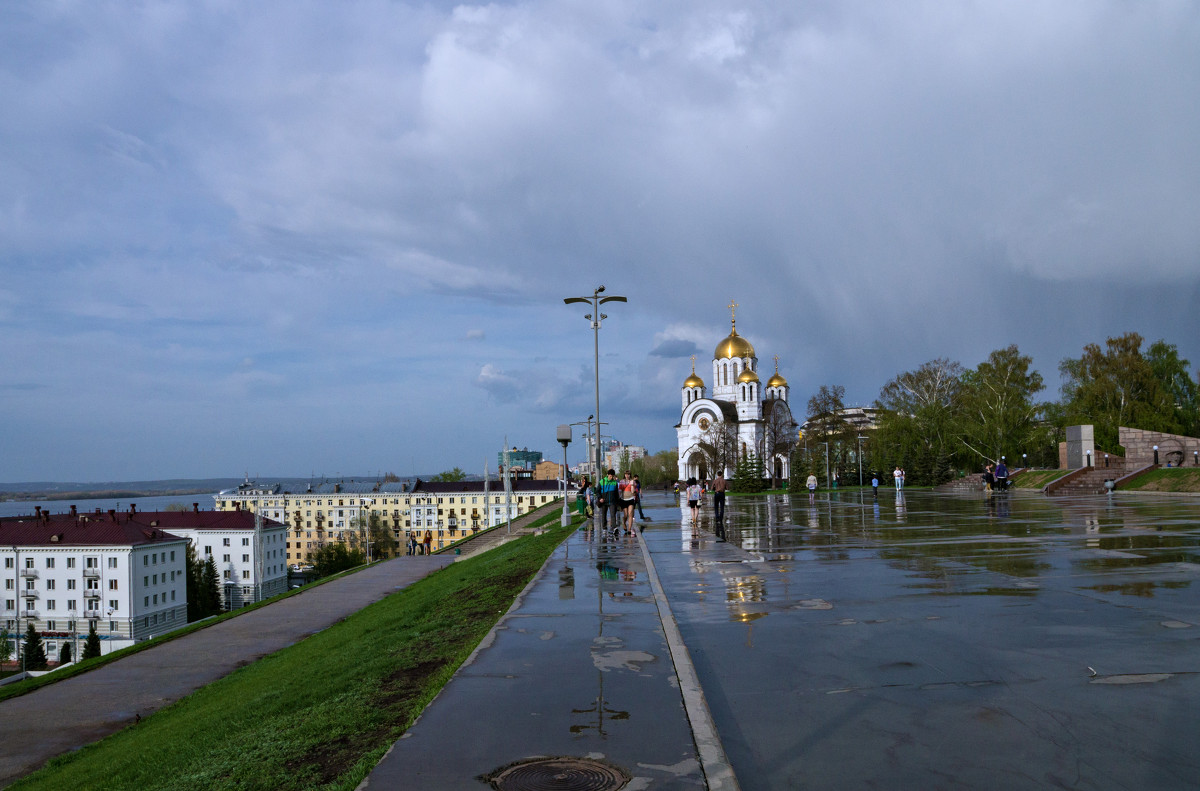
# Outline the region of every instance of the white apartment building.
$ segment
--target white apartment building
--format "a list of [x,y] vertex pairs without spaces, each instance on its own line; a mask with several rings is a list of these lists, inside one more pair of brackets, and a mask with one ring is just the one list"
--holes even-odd
[[260,520],[250,511],[200,511],[195,503],[192,511],[172,512],[145,512],[132,515],[135,519],[155,525],[191,542],[197,558],[203,562],[212,557],[220,577],[222,604],[227,609],[236,609],[287,591],[287,527],[282,523],[264,517]]
[[38,509],[35,515],[0,519],[0,571],[4,624],[14,641],[23,635],[31,622],[44,639],[48,658],[56,658],[62,641],[82,642],[93,624],[100,637],[103,654],[186,624],[186,539],[162,529],[132,521],[129,514],[76,513],[73,505],[71,514],[50,515]]

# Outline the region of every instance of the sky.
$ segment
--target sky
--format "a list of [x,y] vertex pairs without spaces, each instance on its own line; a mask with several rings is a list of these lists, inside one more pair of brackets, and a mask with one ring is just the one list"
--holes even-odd
[[554,428],[594,413],[593,335],[583,306],[562,303],[602,285],[629,302],[609,304],[599,338],[602,417],[615,437],[656,451],[672,447],[691,355],[708,381],[713,347],[730,331],[729,302],[737,302],[737,330],[755,345],[761,372],[780,364],[797,414],[822,384],[843,384],[848,404],[871,404],[889,378],[942,356],[972,367],[1010,343],[1031,356],[1057,399],[1059,361],[1125,331],[1176,344],[1195,370],[1200,360],[1200,5],[1193,2],[705,2],[526,2],[473,5],[432,2],[13,1],[0,17],[0,481],[401,473],[492,467],[504,441],[561,459]]

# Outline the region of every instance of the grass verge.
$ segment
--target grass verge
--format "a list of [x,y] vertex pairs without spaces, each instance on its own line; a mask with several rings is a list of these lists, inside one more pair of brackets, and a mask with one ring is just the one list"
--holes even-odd
[[1149,471],[1120,486],[1120,491],[1169,492],[1200,492],[1200,469],[1193,467],[1180,467],[1178,468],[1161,468]]
[[13,785],[12,789],[353,789],[438,692],[543,564],[551,552],[577,526],[560,527],[554,512],[533,524],[549,526],[545,533],[520,539],[447,567],[295,645],[264,658],[196,692],[177,703],[83,750],[55,758],[44,768]]
[[[367,567],[360,566],[316,580],[303,586],[245,606],[238,609],[200,620],[150,639],[96,658],[78,662],[70,666],[39,677],[31,678],[0,687],[0,701],[28,693],[40,688],[90,671],[135,653],[143,651],[231,618],[237,617],[290,596],[297,595],[316,586],[355,572]],[[80,651],[84,642],[80,639]]]
[[1030,470],[1023,472],[1012,479],[1012,487],[1022,489],[1040,489],[1047,484],[1064,476],[1073,471],[1069,469],[1055,469],[1053,470]]

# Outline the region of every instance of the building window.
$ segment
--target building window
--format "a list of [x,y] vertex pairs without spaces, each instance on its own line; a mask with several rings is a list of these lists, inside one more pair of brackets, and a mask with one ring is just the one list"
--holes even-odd
[[249,538],[243,536],[242,541],[242,546],[249,546]]
[[148,566],[149,564],[149,556],[143,555],[144,566]]
[[73,611],[77,609],[77,600],[69,599],[67,602],[67,607],[68,611]]
[[249,570],[243,570],[242,573],[242,578],[244,579],[248,579],[250,578],[250,574]]
[[[118,566],[118,559],[115,557],[111,557],[107,558],[107,567],[111,569],[116,569]],[[73,563],[69,561],[68,566],[73,566]]]
[[75,558],[68,556],[66,564],[67,568],[72,569],[70,568],[75,568]]
[[57,631],[56,622],[52,620],[48,620],[46,627],[48,631]]
[[47,599],[47,610],[56,610],[56,600],[52,599]]
[[147,596],[145,597],[144,598],[144,607],[148,607],[149,605],[149,597]]
[[54,590],[56,586],[56,579],[46,579],[47,590]]
[[170,558],[171,562],[174,562],[176,558],[175,557],[176,554],[175,551],[171,551],[170,554]]
[[109,621],[109,632],[113,632],[117,631],[117,621]]
[[242,559],[243,557],[243,562],[249,562],[251,557],[247,554],[243,554]]
[[5,569],[12,569],[14,566],[14,559],[10,557],[5,557]]
[[108,586],[110,590],[118,590],[118,580],[114,579],[110,579],[108,582]]
[[212,550],[211,546],[205,546],[204,549],[204,554],[210,556],[212,555]]
[[223,557],[223,562],[230,562],[230,557],[232,557],[228,554],[224,554]]
[[118,608],[118,600],[109,600],[108,603],[110,610],[116,611]]
[[227,537],[223,539],[223,546],[230,546],[230,538]]
[[76,579],[67,579],[67,590],[76,590]]
[[51,569],[55,567],[55,558],[51,557],[46,557],[46,568]]

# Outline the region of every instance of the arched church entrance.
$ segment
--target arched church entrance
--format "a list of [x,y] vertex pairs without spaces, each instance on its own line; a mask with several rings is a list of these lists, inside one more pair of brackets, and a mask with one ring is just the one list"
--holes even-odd
[[695,453],[689,458],[688,471],[689,477],[693,476],[700,480],[707,480],[708,476],[708,463],[706,457],[700,453]]

